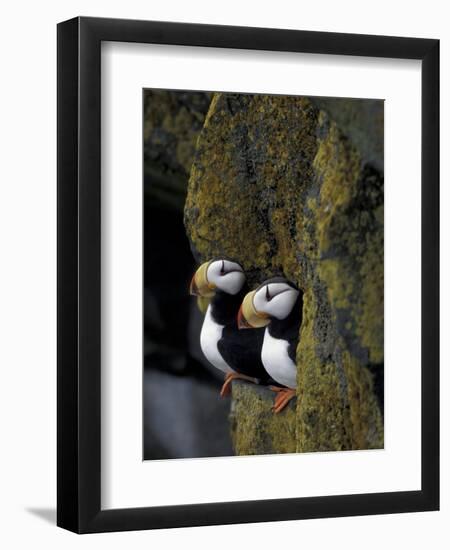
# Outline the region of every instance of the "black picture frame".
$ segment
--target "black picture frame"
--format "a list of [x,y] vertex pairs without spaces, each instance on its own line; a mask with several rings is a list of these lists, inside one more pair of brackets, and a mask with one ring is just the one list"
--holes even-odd
[[[57,525],[75,532],[82,533],[302,519],[343,516],[439,510],[439,44],[439,40],[287,30],[78,17],[58,24],[58,128],[58,315],[57,494]],[[421,445],[422,489],[418,491],[347,495],[106,510],[101,510],[101,424],[100,409],[101,375],[100,361],[101,347],[100,205],[101,127],[100,54],[102,41],[128,42],[393,58],[422,60],[422,269]]]

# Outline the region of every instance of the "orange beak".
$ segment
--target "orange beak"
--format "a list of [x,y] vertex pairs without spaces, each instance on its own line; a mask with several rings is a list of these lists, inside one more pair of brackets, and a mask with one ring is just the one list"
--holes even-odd
[[249,329],[253,328],[247,321],[243,313],[242,304],[239,309],[237,317],[237,321],[238,329]]

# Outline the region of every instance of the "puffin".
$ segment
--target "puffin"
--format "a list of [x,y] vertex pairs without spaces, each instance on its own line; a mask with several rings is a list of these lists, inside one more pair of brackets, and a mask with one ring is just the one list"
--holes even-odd
[[200,343],[203,354],[210,363],[225,374],[225,380],[220,393],[222,397],[230,394],[232,379],[243,379],[257,384],[271,382],[262,362],[261,352],[264,335],[264,330],[248,331],[244,332],[239,330],[237,323],[237,315],[243,299],[249,289],[246,282],[246,276],[241,266],[235,261],[225,258],[210,260],[202,264],[195,273],[190,284],[190,294],[211,299],[206,312],[200,335]]
[[299,339],[299,332],[302,320],[303,294],[293,283],[283,277],[275,277],[265,281],[254,290],[246,294],[238,313],[238,329],[258,328],[265,327],[264,337],[261,354],[262,363],[268,374],[280,386],[269,386],[273,391],[277,392],[273,408],[274,414],[282,411],[296,394],[296,376],[297,372],[296,363],[296,351]]

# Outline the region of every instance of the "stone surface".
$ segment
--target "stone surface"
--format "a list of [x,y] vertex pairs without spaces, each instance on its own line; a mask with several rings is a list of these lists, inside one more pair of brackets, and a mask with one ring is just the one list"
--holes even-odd
[[[190,177],[185,210],[185,223],[194,255],[199,262],[218,255],[232,256],[244,267],[252,287],[268,277],[280,274],[295,282],[304,292],[303,321],[297,353],[298,398],[294,414],[289,410],[284,414],[298,452],[353,449],[379,448],[383,446],[383,274],[383,182],[381,144],[383,125],[375,121],[351,100],[321,100],[296,97],[231,94],[214,95],[199,138]],[[245,407],[241,388],[235,396],[234,439],[238,454],[258,452],[285,452],[290,443],[264,435],[270,433],[280,420],[266,414],[270,407],[262,400],[258,388],[245,389]],[[248,418],[260,409],[263,434],[250,436],[251,427]],[[382,107],[371,108],[382,117]],[[378,135],[361,139],[365,132]]]
[[189,176],[198,136],[203,126],[204,121],[211,99],[211,94],[202,92],[155,90],[144,90],[143,102],[144,114],[144,160],[145,192],[153,201],[157,201],[166,207],[182,210],[184,205],[187,183]]
[[357,148],[365,162],[371,164],[380,171],[384,171],[384,101],[380,100],[366,99],[354,99],[348,100],[336,98],[330,98],[314,97],[310,100],[319,108],[327,112],[336,122],[343,133],[352,141],[353,145]]
[[265,386],[258,386],[239,380],[234,380],[232,388],[233,399],[230,415],[231,432],[234,452],[239,455],[256,455],[276,452],[289,453],[297,452],[296,425],[295,400],[291,401],[282,414],[274,415],[271,409],[273,405],[275,394]]

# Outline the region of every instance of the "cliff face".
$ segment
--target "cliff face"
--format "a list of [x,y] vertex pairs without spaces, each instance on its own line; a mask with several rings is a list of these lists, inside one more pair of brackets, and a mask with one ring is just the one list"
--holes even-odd
[[[235,449],[239,455],[266,452],[293,452],[378,448],[383,447],[383,172],[383,103],[378,101],[312,99],[300,97],[229,94],[214,94],[198,143],[191,171],[185,208],[185,224],[194,254],[199,262],[220,254],[235,258],[247,272],[250,284],[255,286],[268,277],[281,274],[296,283],[304,292],[303,320],[297,352],[298,399],[293,407],[275,417],[270,412],[273,397],[269,390],[235,383],[232,424]],[[281,430],[284,437],[272,437]]]
[[144,140],[144,166],[145,196],[158,203],[164,207],[182,211],[184,204],[186,189],[196,145],[198,135],[202,129],[204,121],[211,99],[211,94],[200,92],[175,92],[163,90],[145,90],[143,98],[144,120],[143,134]]

